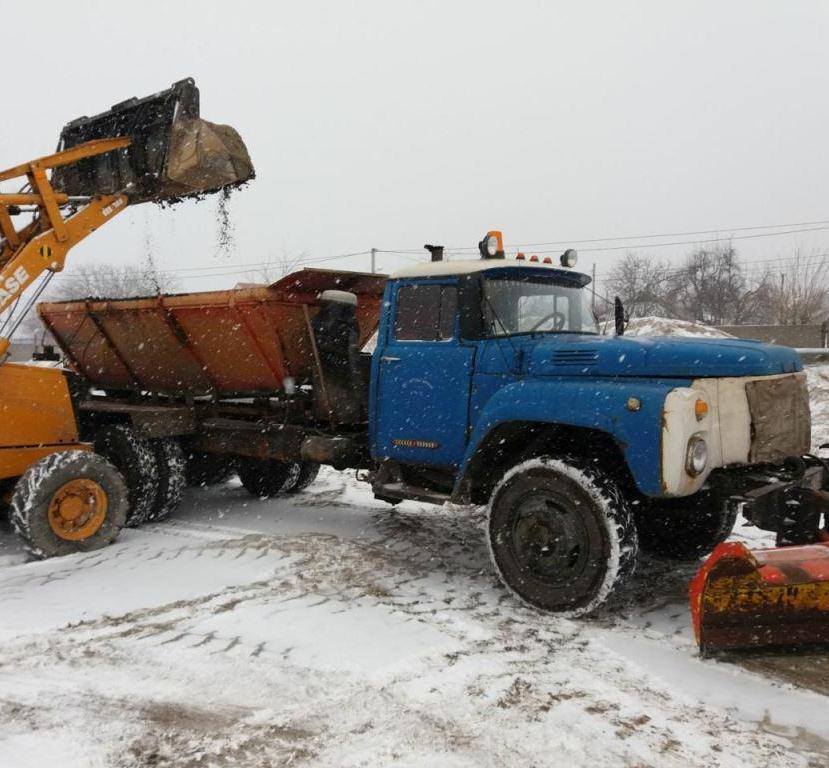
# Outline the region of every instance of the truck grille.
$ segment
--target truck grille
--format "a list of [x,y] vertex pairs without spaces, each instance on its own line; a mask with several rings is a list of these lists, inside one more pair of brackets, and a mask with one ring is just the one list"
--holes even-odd
[[811,441],[811,424],[808,393],[805,375],[801,373],[772,379],[760,379],[748,382],[745,387],[751,418],[751,443],[749,455],[749,463],[778,463],[788,457],[809,453]]

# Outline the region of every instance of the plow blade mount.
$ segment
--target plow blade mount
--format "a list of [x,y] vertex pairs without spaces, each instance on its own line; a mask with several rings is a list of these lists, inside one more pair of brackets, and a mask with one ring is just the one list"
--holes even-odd
[[183,197],[198,196],[242,184],[254,177],[254,170],[245,145],[236,130],[229,126],[215,124],[200,118],[199,92],[193,80],[189,78],[176,83],[169,89],[141,99],[132,98],[114,106],[108,111],[92,117],[80,117],[62,128],[58,150],[65,150],[94,139],[128,137],[133,141],[129,147],[87,159],[54,170],[52,182],[56,189],[71,196],[88,196],[123,193],[129,197],[130,203],[174,201]]
[[772,646],[829,643],[829,542],[751,551],[741,542],[728,542],[718,546],[693,579],[690,586],[691,613],[696,638],[702,652]]

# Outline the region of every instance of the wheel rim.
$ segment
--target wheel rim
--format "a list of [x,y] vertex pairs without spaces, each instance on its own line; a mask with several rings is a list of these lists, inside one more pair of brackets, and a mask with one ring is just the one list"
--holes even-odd
[[51,529],[60,538],[72,541],[82,540],[93,536],[101,527],[106,517],[108,504],[107,495],[103,488],[96,481],[86,478],[79,478],[67,482],[56,491],[49,504],[48,516]]
[[589,565],[590,539],[589,534],[579,514],[552,494],[537,492],[524,497],[518,504],[512,528],[511,543],[514,557],[521,571],[533,578],[555,587],[564,587],[578,579]]

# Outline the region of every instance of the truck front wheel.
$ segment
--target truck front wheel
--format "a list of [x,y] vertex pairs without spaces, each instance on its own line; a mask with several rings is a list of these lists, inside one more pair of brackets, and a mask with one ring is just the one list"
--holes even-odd
[[733,529],[738,512],[738,506],[707,490],[702,490],[690,497],[658,500],[644,500],[635,506],[635,519],[641,550],[654,556],[678,560],[695,560],[710,552],[728,537]]
[[599,606],[625,581],[635,567],[637,547],[636,528],[629,508],[617,485],[606,475],[582,460],[539,457],[522,463],[509,470],[494,490],[490,500],[488,529],[490,549],[496,570],[507,587],[525,602],[536,608],[552,611],[566,611],[573,615],[584,614]]
[[10,504],[10,517],[14,529],[34,556],[44,558],[99,549],[113,542],[125,524],[128,505],[128,494],[126,485],[118,470],[100,455],[84,451],[66,451],[51,454],[31,465],[16,483]]

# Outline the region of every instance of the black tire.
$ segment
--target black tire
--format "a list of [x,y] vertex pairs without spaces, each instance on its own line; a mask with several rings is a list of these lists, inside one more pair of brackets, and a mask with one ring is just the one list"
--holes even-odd
[[285,493],[297,493],[305,489],[315,480],[319,473],[320,469],[320,465],[314,462],[300,461],[290,463],[288,477],[282,489]]
[[277,495],[283,488],[290,475],[291,463],[272,460],[264,460],[249,458],[243,458],[239,463],[239,476],[243,486],[251,495],[261,498],[268,498]]
[[[117,469],[102,456],[87,451],[66,451],[51,454],[36,462],[18,479],[11,498],[10,517],[13,528],[23,541],[28,551],[37,558],[44,558],[99,549],[113,542],[126,522],[128,506],[128,491],[125,481]],[[106,509],[98,528],[84,538],[72,540],[58,534],[50,520],[50,504],[57,493],[69,483],[77,480],[93,481],[105,493]]]
[[156,489],[158,482],[157,462],[149,440],[138,437],[132,428],[126,425],[114,425],[103,428],[96,433],[94,442],[95,450],[109,460],[122,474],[127,484],[129,499],[129,507],[126,524],[132,527],[140,525],[151,517],[156,496]]
[[150,440],[150,446],[155,457],[158,480],[157,489],[151,512],[150,519],[155,520],[161,520],[169,517],[179,504],[186,484],[185,475],[186,460],[179,441],[174,438],[162,438]]
[[228,481],[237,470],[235,459],[223,454],[215,454],[196,452],[186,453],[186,465],[185,474],[187,487],[216,485]]
[[535,608],[578,615],[594,610],[622,585],[636,567],[637,535],[630,508],[615,482],[588,462],[572,458],[557,459],[544,456],[523,462],[509,470],[495,488],[490,499],[488,529],[490,550],[495,568],[505,585],[522,600]]
[[641,550],[653,556],[682,561],[697,560],[728,538],[734,528],[739,507],[705,489],[689,497],[664,500],[643,500],[633,508]]

